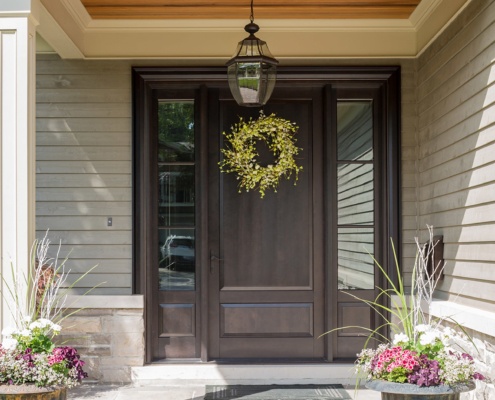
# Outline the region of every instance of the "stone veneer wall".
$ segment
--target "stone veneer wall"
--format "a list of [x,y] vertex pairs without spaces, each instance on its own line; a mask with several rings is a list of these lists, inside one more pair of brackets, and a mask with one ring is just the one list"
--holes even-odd
[[86,363],[85,370],[89,374],[87,382],[110,383],[131,383],[131,366],[143,366],[145,352],[143,306],[142,296],[87,296],[78,298],[74,297],[68,300],[66,304],[71,305],[73,300],[77,300],[73,308],[66,309],[68,314],[76,309],[85,307],[63,321],[62,332],[57,338],[58,343],[74,346]]

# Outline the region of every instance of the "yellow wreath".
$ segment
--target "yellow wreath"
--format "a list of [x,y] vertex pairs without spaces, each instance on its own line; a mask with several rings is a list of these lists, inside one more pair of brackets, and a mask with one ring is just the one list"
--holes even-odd
[[[281,177],[288,179],[295,173],[295,185],[298,179],[298,173],[304,168],[297,165],[294,158],[302,149],[297,147],[294,135],[298,130],[298,126],[290,121],[276,117],[274,113],[266,117],[261,110],[260,117],[256,120],[251,119],[247,122],[241,117],[239,122],[232,127],[232,133],[222,132],[230,146],[221,150],[224,156],[223,160],[219,163],[221,171],[225,173],[236,173],[239,181],[239,194],[243,188],[248,192],[252,190],[259,190],[262,199],[265,195],[265,191],[270,188],[275,192]],[[258,141],[264,141],[276,160],[273,165],[261,166],[257,161],[258,153],[255,146]]]

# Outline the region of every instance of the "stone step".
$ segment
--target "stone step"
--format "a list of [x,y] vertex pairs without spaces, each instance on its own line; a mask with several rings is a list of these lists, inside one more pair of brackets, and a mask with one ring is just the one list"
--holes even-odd
[[356,382],[356,376],[354,372],[354,365],[350,363],[334,364],[239,364],[206,363],[194,362],[192,363],[163,363],[131,368],[131,378],[134,386],[144,386],[167,385],[173,386],[205,384],[215,385],[232,384],[340,384],[353,386]]

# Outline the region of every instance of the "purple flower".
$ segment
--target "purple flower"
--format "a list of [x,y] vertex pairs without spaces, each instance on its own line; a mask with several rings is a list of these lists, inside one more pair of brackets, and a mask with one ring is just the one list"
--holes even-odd
[[476,380],[483,380],[487,379],[480,373],[476,372],[473,374],[473,378]]
[[81,360],[77,350],[70,346],[65,346],[63,347],[58,347],[53,350],[49,360],[50,365],[58,363],[65,362],[65,366],[70,370],[74,370],[76,372],[77,380],[81,381],[82,379],[88,377],[87,373],[83,371],[84,361]]
[[23,352],[19,353],[16,357],[17,360],[24,360],[26,363],[27,368],[33,368],[34,366],[34,354],[30,348],[28,348]]
[[419,363],[413,368],[413,372],[409,375],[408,380],[409,383],[427,387],[428,386],[435,386],[441,384],[440,375],[440,366],[437,360],[429,360],[426,355],[421,355],[419,358]]

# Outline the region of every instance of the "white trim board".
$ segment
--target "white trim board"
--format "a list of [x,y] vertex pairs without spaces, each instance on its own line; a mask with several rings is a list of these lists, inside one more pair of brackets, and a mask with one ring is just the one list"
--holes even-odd
[[143,295],[68,295],[65,304],[67,308],[103,309],[142,309],[144,306],[144,300]]
[[492,312],[463,305],[450,301],[434,300],[430,306],[430,312],[432,316],[439,318],[451,318],[464,327],[490,336],[495,336],[495,312]]

